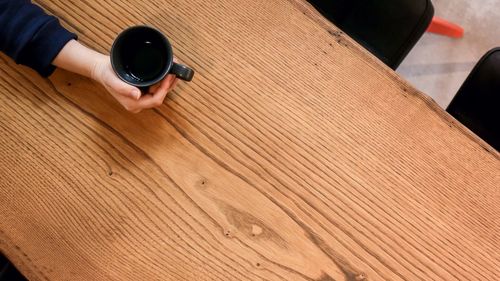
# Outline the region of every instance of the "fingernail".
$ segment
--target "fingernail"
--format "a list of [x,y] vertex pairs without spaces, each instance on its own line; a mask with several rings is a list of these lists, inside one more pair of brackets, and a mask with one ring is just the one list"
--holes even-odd
[[137,100],[140,98],[141,94],[141,93],[138,89],[134,89],[131,94],[132,94],[133,98],[135,98]]

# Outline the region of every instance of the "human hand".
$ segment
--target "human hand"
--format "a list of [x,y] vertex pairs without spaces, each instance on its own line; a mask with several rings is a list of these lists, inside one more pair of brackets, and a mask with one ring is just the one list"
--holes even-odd
[[128,84],[123,81],[117,76],[112,68],[109,56],[104,56],[104,55],[96,61],[91,72],[91,78],[102,84],[109,93],[127,110],[134,113],[138,113],[145,109],[155,108],[161,106],[166,96],[175,86],[178,80],[174,75],[167,75],[163,80],[149,88],[149,92],[142,95],[140,90],[136,87]]

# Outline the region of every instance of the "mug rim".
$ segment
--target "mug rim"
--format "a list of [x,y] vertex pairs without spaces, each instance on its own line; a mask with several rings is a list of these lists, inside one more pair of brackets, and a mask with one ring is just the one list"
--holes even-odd
[[[172,46],[170,42],[166,36],[158,29],[154,27],[147,25],[137,25],[126,28],[122,32],[121,31],[114,41],[112,45],[110,54],[111,64],[114,71],[117,76],[118,77],[127,84],[141,88],[142,87],[148,87],[158,83],[165,78],[172,68],[173,64],[173,51]],[[162,39],[171,55],[167,62],[167,66],[163,69],[161,74],[156,78],[152,80],[141,82],[132,82],[126,79],[121,75],[116,66],[115,55],[114,51],[117,45],[123,37],[132,31],[138,29],[148,29],[153,31],[159,35]]]

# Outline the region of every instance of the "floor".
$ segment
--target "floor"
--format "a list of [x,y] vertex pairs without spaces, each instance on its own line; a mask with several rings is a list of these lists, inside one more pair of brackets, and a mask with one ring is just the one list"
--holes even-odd
[[425,34],[397,71],[418,89],[432,97],[443,108],[447,107],[457,91],[476,63],[489,49],[500,46],[500,0],[433,0],[436,15],[461,25],[465,30],[465,36],[461,39],[453,39],[431,34]]

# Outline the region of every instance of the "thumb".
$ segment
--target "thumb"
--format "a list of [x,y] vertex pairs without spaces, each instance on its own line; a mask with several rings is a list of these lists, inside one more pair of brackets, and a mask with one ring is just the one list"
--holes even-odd
[[136,87],[128,84],[123,81],[116,79],[112,86],[115,91],[119,94],[124,96],[129,97],[135,100],[139,100],[141,96],[141,91]]

